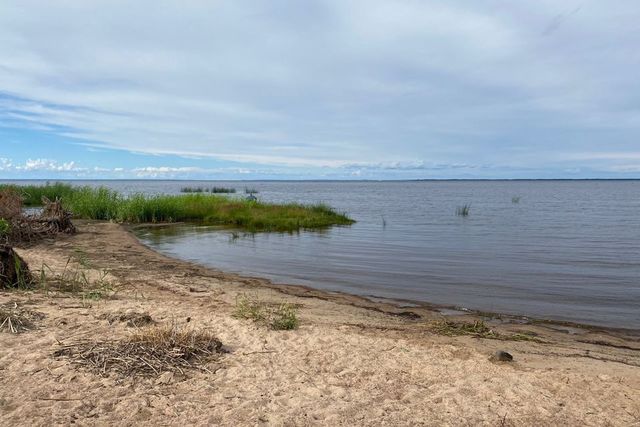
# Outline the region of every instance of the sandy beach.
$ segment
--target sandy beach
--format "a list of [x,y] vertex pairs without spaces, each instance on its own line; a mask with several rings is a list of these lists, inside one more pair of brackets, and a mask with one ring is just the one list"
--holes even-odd
[[[86,274],[106,278],[114,291],[107,297],[88,302],[66,294],[47,294],[44,290],[0,292],[0,304],[16,304],[44,314],[35,329],[21,334],[0,333],[0,424],[5,425],[350,425],[629,426],[640,425],[640,336],[632,331],[610,330],[547,322],[529,322],[507,317],[487,323],[502,337],[527,336],[530,340],[494,339],[437,334],[432,325],[444,316],[432,307],[405,308],[348,295],[322,292],[300,287],[275,285],[258,278],[245,278],[168,258],[145,247],[123,226],[111,223],[78,221],[78,233],[18,251],[35,271],[45,268],[54,275],[81,261]],[[205,370],[188,371],[183,375],[165,373],[148,377],[99,375],[53,354],[60,348],[81,341],[122,339],[136,329],[113,319],[114,314],[134,311],[148,313],[157,324],[174,322],[211,331],[222,341],[226,352],[208,363]],[[290,331],[274,331],[264,325],[232,316],[238,295],[245,294],[270,304],[286,302],[299,306],[300,327]],[[512,353],[514,362],[496,362],[488,359],[497,349]],[[472,314],[446,317],[452,321],[473,321],[479,318]]]

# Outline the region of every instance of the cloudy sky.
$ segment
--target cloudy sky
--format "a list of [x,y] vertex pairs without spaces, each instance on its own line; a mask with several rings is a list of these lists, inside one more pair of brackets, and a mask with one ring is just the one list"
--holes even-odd
[[459,1],[455,0],[199,1],[54,1],[4,0],[0,4],[0,178],[114,178],[311,179],[518,178],[640,177],[640,4],[637,0],[606,2],[599,0],[503,0]]

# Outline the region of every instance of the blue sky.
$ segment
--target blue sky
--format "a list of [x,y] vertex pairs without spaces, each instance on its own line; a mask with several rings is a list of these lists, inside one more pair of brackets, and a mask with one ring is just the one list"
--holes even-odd
[[365,179],[472,178],[640,178],[640,4],[636,1],[502,1],[365,0],[297,1],[75,1],[55,2],[4,0],[0,5],[0,178]]

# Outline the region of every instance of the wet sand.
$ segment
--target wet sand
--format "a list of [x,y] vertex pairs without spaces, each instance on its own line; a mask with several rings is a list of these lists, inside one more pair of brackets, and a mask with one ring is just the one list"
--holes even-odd
[[[444,336],[433,333],[433,322],[444,318],[435,306],[405,307],[343,294],[327,293],[301,287],[274,285],[263,279],[245,278],[168,258],[143,246],[125,227],[111,223],[79,222],[79,233],[18,251],[35,271],[43,265],[59,274],[80,253],[90,276],[106,271],[117,292],[111,297],[88,303],[68,295],[48,295],[41,291],[0,292],[0,304],[12,302],[46,314],[37,329],[20,335],[0,334],[0,424],[5,425],[101,425],[110,424],[133,425],[512,425],[640,425],[640,336],[634,331],[611,330],[547,322],[532,322],[510,317],[488,321],[493,330],[503,335],[524,334],[541,342],[484,339],[467,336]],[[132,332],[124,323],[110,323],[104,317],[128,310],[148,312],[157,322],[176,322],[213,331],[230,351],[208,365],[208,372],[192,371],[186,377],[166,375],[153,378],[126,378],[96,375],[52,355],[57,349],[81,340],[120,339]],[[299,305],[300,328],[293,331],[273,331],[264,326],[232,317],[238,294],[248,294],[268,303],[290,302]],[[514,356],[514,363],[497,363],[488,359],[495,350],[506,350]],[[455,313],[446,319],[472,321],[480,317]]]

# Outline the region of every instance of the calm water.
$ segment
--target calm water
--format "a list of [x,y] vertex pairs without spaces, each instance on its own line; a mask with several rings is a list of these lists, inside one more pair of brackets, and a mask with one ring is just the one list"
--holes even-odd
[[[241,192],[245,186],[258,188],[260,200],[273,201],[326,202],[359,221],[351,227],[334,228],[321,232],[302,232],[298,234],[263,234],[235,236],[230,230],[189,226],[141,231],[140,237],[143,242],[164,253],[229,271],[270,278],[276,282],[302,285],[363,295],[414,300],[492,311],[610,326],[640,329],[640,181],[431,181],[423,182],[218,182],[214,184],[235,187]],[[204,184],[195,182],[147,181],[122,181],[105,183],[124,192],[178,193],[181,186]],[[455,216],[456,206],[471,203],[470,216]],[[520,197],[519,203],[512,203],[512,197]]]

